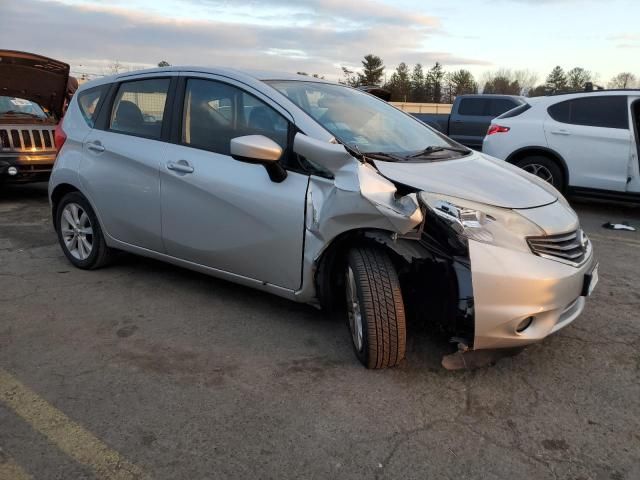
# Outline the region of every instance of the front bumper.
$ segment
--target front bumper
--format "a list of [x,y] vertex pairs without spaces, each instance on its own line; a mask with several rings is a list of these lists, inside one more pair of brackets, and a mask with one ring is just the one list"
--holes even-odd
[[[474,297],[475,323],[474,349],[510,348],[524,346],[541,340],[569,324],[579,316],[585,305],[584,291],[585,275],[589,274],[594,264],[594,253],[578,268],[553,260],[543,258],[530,253],[511,250],[484,243],[469,241]],[[529,316],[533,318],[530,325],[519,333],[518,328],[527,323]]]
[[[30,154],[8,155],[0,155],[0,182],[22,183],[48,180],[52,171],[56,156],[54,152],[49,154]],[[17,172],[11,175],[10,167],[14,167]]]

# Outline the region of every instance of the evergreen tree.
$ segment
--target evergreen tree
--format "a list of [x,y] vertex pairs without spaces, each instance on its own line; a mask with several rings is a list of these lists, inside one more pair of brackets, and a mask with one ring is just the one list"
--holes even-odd
[[403,61],[398,66],[387,84],[384,85],[385,89],[389,90],[391,94],[391,101],[401,102],[405,102],[409,100],[409,95],[411,91],[411,82],[409,70],[407,66]]
[[456,96],[467,94],[474,94],[478,92],[478,86],[473,76],[470,71],[463,69],[455,71],[447,75],[447,93],[448,98],[445,98],[446,103],[452,103]]
[[556,66],[549,75],[546,80],[546,84],[548,89],[552,92],[561,92],[566,90],[568,85],[567,82],[567,78],[564,71],[560,66]]
[[423,69],[421,64],[419,63],[414,66],[411,76],[411,86],[410,101],[419,103],[426,101],[425,86],[424,84],[425,80]]
[[428,71],[425,82],[427,93],[427,101],[434,103],[440,103],[442,99],[442,86],[445,75],[442,65],[437,61],[434,66]]
[[362,62],[363,73],[359,74],[360,84],[365,85],[380,85],[383,77],[385,67],[381,58],[372,54],[367,54]]

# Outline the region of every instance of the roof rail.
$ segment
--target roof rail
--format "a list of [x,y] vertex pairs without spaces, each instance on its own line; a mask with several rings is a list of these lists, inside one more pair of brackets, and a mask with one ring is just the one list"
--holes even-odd
[[591,93],[606,92],[625,91],[640,92],[640,88],[621,88],[613,89],[605,88],[591,84],[587,83],[584,90],[576,90],[556,92],[549,93],[545,96],[554,96],[567,95],[581,93]]

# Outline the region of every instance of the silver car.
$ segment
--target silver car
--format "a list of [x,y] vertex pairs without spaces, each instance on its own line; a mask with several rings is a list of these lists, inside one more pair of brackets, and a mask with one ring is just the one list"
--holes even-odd
[[117,249],[148,256],[329,310],[345,310],[356,356],[368,368],[396,366],[405,356],[407,318],[443,325],[462,351],[520,347],[540,340],[572,322],[581,313],[598,277],[590,242],[581,229],[575,212],[553,187],[523,171],[458,144],[378,98],[350,87],[298,75],[191,67],[172,67],[118,75],[84,84],[75,95],[56,136],[59,152],[49,186],[54,223],[64,255],[77,267],[90,270],[105,265]]

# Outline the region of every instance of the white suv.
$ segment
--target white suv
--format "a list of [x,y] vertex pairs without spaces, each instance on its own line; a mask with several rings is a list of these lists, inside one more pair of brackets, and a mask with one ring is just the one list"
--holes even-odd
[[558,95],[528,99],[528,103],[511,110],[493,120],[484,139],[483,152],[516,165],[550,182],[559,190],[591,195],[624,198],[640,199],[640,177],[639,164],[640,142],[640,90],[610,90]]

